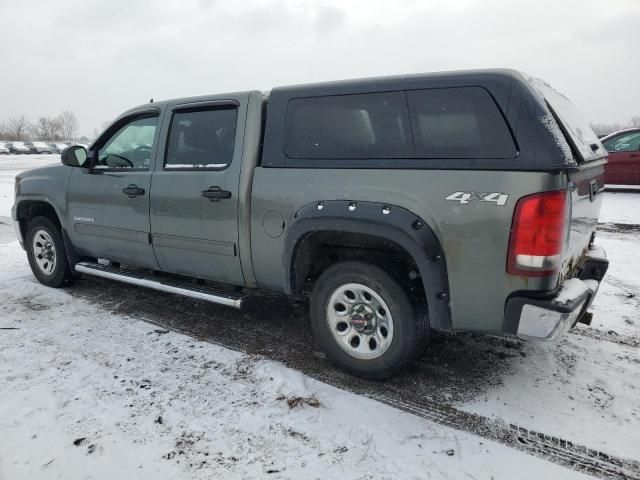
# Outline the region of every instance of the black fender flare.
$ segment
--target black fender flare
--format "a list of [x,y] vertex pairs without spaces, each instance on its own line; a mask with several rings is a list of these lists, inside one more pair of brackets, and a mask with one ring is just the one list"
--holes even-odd
[[309,234],[321,231],[337,231],[363,234],[380,237],[394,242],[406,250],[413,258],[419,270],[423,282],[431,328],[438,330],[452,330],[447,269],[444,252],[437,237],[429,225],[421,218],[409,210],[398,206],[373,202],[338,200],[325,200],[305,205],[294,214],[293,220],[286,234],[283,259],[283,269],[285,290],[286,294],[296,294],[301,287],[296,266],[299,259],[304,257],[304,238]]
[[[16,201],[16,221],[19,221],[21,232],[24,228],[24,235],[26,235],[27,226],[22,224],[23,220],[19,214],[21,207],[28,202],[38,202],[46,205],[52,209],[55,214],[60,225],[60,230],[66,254],[67,260],[74,276],[78,276],[75,272],[74,268],[75,264],[79,261],[79,257],[73,244],[71,241],[64,223],[63,224],[64,217],[60,214],[59,210],[52,200],[47,196],[31,195]],[[23,241],[26,242],[26,239],[23,235]],[[25,243],[22,248],[27,248]]]

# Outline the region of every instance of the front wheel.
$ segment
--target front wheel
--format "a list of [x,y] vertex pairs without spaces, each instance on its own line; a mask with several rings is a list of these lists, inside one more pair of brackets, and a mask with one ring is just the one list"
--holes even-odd
[[73,276],[67,260],[63,239],[59,228],[49,217],[36,217],[28,224],[26,235],[26,248],[29,262],[32,272],[39,282],[50,287],[58,288],[73,282]]
[[383,379],[391,376],[408,363],[416,356],[428,333],[428,326],[425,319],[420,319],[402,287],[388,273],[376,266],[359,262],[343,262],[331,266],[321,274],[314,287],[310,304],[312,328],[320,345],[332,362],[348,372],[360,377],[372,379]]

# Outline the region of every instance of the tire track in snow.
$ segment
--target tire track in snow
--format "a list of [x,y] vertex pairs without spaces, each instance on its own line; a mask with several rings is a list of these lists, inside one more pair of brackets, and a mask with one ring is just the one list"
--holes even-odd
[[[310,347],[311,338],[305,322],[299,319],[303,309],[290,300],[268,298],[247,313],[172,296],[172,302],[166,302],[166,294],[90,278],[84,281],[70,293],[101,304],[115,313],[138,317],[150,323],[245,353],[256,354],[281,362],[327,384],[355,393],[448,427],[469,432],[574,470],[605,479],[640,479],[640,462],[621,458],[560,438],[458,409],[439,392],[433,391],[447,389],[442,385],[428,385],[422,390],[411,383],[415,372],[384,382],[371,382],[355,378],[337,370],[326,361],[323,354]],[[499,348],[499,353],[507,356],[512,349],[517,357],[517,347],[503,339],[484,339],[479,342],[478,355],[488,356],[487,346]],[[470,376],[474,385],[484,384],[484,379],[471,372]],[[473,344],[458,340],[463,349],[471,348],[470,356],[474,357]],[[447,369],[444,380],[449,382],[459,374]],[[461,393],[467,387],[469,396],[474,397],[473,384],[461,385]],[[269,312],[269,318],[265,320],[263,312]],[[471,363],[481,360],[479,356]]]

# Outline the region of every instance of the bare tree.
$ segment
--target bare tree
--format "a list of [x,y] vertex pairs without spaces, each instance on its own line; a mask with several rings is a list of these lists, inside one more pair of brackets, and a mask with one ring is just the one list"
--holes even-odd
[[29,128],[29,123],[27,119],[23,114],[19,116],[14,116],[10,118],[7,123],[7,133],[15,140],[22,140],[24,136]]
[[63,111],[59,118],[61,125],[61,132],[65,140],[70,140],[74,138],[77,133],[79,126],[77,119],[74,113],[67,110],[68,111]]
[[94,129],[93,134],[93,138],[95,139],[107,129],[112,123],[112,121],[106,121],[102,123],[100,127]]
[[640,116],[636,115],[637,116],[633,116],[630,121],[630,125],[633,127],[640,127]]
[[61,116],[50,119],[50,140],[62,140],[63,136],[63,124]]
[[598,124],[592,123],[591,126],[594,132],[599,136],[609,135],[614,132],[628,128],[626,125],[618,123],[606,124]]
[[0,140],[8,140],[9,138],[8,130],[7,126],[5,122],[0,122]]
[[35,130],[35,136],[43,140],[59,140],[62,136],[62,122],[60,117],[39,117]]

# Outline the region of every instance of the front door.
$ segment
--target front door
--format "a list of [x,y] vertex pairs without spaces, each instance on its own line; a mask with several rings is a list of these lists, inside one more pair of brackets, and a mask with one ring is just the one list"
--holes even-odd
[[215,99],[188,104],[172,104],[167,107],[167,119],[162,136],[167,141],[162,149],[164,158],[159,158],[153,178],[151,194],[151,231],[153,247],[161,270],[181,274],[238,285],[244,285],[238,249],[238,199],[240,166],[242,155],[242,135],[235,135],[243,130],[247,98],[241,95],[233,98]]
[[157,264],[150,241],[149,199],[159,126],[159,110],[153,109],[121,120],[108,130],[92,148],[94,161],[91,168],[73,168],[68,191],[68,206],[74,229],[70,234],[72,241],[81,254],[143,267],[157,269]]

